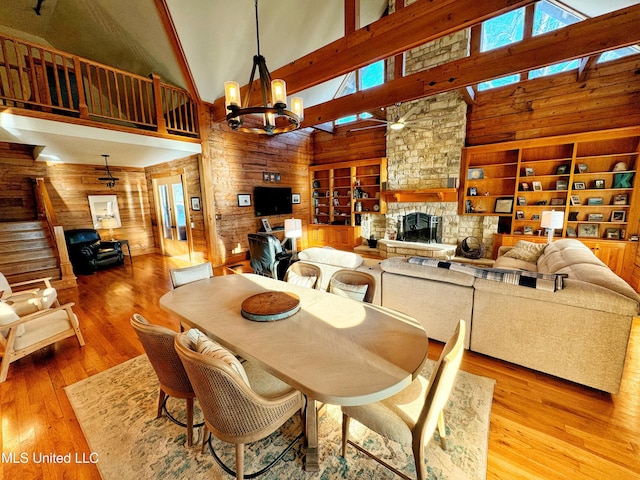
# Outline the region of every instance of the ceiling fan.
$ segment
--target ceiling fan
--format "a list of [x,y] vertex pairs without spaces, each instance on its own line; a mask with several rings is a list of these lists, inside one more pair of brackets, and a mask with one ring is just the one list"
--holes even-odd
[[[407,120],[419,109],[419,105],[413,105],[403,116],[397,115],[391,120],[385,120],[374,117],[365,119],[368,121],[377,122],[380,124],[363,127],[360,127],[349,130],[350,132],[371,129],[386,126],[392,131],[399,131],[405,128],[423,129],[424,130],[428,128],[424,127],[420,127],[418,124],[423,120],[419,119],[413,120]],[[396,108],[401,105],[396,104]]]

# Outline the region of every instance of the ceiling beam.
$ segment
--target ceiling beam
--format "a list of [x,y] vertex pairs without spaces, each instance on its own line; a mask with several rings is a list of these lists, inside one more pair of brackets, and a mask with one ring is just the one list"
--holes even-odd
[[508,75],[518,73],[568,60],[599,54],[605,51],[634,44],[640,43],[640,4],[584,21],[498,49],[470,56],[422,71],[399,79],[395,79],[382,85],[339,98],[305,109],[305,119],[300,126],[306,127],[377,108],[382,108],[398,102],[405,102],[461,88]]
[[[272,78],[282,78],[286,80],[288,93],[296,93],[380,60],[399,54],[407,50],[481,22],[496,15],[533,3],[536,0],[442,0],[435,2],[428,0],[419,0],[414,3],[380,19],[341,38],[283,67],[271,72]],[[221,97],[213,103],[213,120],[220,122],[226,118],[225,98]],[[251,98],[255,99],[259,98],[259,86],[257,80],[253,86]],[[248,85],[241,88],[241,95],[246,98]]]

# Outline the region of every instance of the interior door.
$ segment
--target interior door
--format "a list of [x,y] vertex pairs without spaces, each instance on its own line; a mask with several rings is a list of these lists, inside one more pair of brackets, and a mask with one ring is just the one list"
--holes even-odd
[[159,234],[162,250],[164,255],[170,256],[189,255],[189,248],[187,223],[184,193],[181,174],[174,176],[166,177],[155,179],[155,189],[158,206],[159,217],[158,222]]

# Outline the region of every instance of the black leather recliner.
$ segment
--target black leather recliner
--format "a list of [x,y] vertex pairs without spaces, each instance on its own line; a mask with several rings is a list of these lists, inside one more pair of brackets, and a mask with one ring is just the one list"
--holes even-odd
[[121,244],[118,240],[112,241],[102,241],[97,231],[92,229],[76,229],[65,231],[65,236],[70,259],[75,274],[91,274],[97,270],[114,265],[122,265],[124,262],[124,255]]
[[250,264],[254,273],[274,278],[282,281],[291,261],[292,255],[284,251],[280,242],[275,236],[265,233],[253,233],[248,235],[250,255]]

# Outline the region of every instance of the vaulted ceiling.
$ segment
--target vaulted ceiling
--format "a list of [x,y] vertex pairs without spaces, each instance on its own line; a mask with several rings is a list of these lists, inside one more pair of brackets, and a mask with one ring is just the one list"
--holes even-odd
[[[202,100],[212,103],[223,95],[223,81],[233,79],[244,85],[249,77],[252,57],[257,49],[253,0],[43,0],[13,0],[0,2],[0,32],[56,48],[142,75],[156,72],[166,81],[182,87],[195,89]],[[360,27],[376,22],[384,13],[388,0],[325,0],[316,2],[295,0],[262,0],[259,5],[260,49],[271,71],[296,67],[295,61],[343,37],[345,30],[345,4],[352,2],[359,6]],[[589,17],[640,3],[640,0],[565,0],[566,4]],[[331,99],[343,76],[339,75],[323,86],[304,90],[305,106],[319,105]],[[183,50],[185,63],[175,55],[176,45]],[[179,43],[172,43],[170,33],[173,28]],[[114,154],[113,165],[120,164]],[[39,15],[33,10],[39,3]],[[393,28],[402,29],[405,25],[399,24]]]

